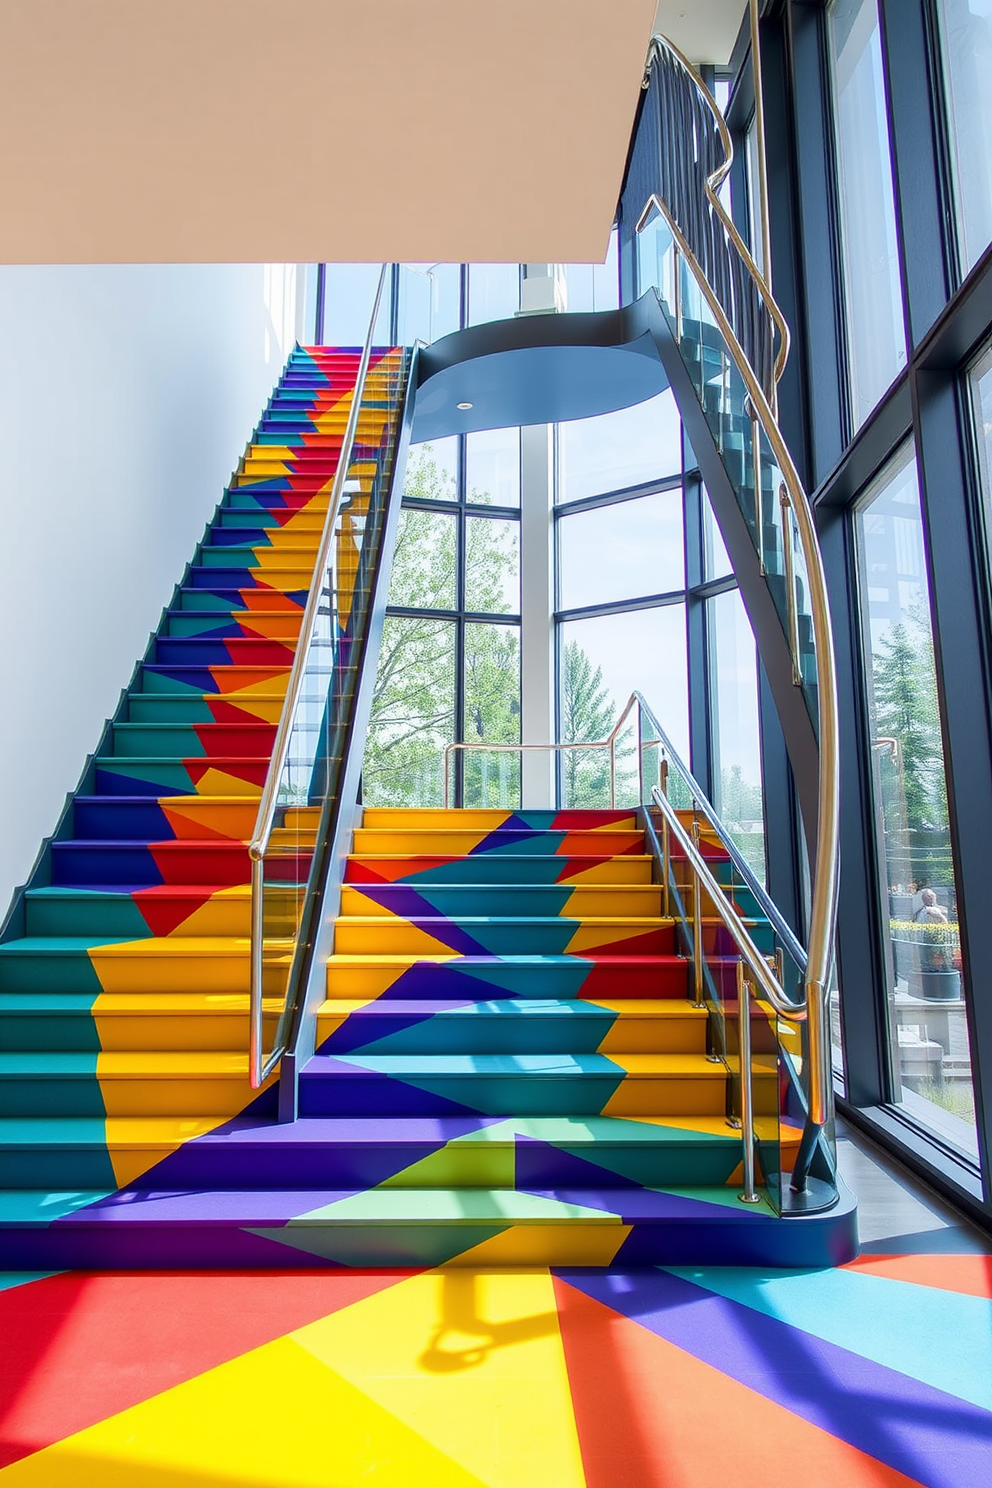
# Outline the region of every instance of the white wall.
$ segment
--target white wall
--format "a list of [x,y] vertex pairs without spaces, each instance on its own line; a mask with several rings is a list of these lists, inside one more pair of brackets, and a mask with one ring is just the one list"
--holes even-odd
[[13,888],[24,881],[99,735],[251,434],[294,339],[310,340],[312,276],[304,265],[213,265],[0,266],[0,918]]

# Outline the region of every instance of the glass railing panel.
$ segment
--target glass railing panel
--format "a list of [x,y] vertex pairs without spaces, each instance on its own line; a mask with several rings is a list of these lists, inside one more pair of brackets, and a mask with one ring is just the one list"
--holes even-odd
[[261,901],[253,910],[261,925],[263,1016],[263,1059],[284,1043],[292,1010],[289,999],[306,941],[306,912],[314,886],[315,852],[325,809],[338,793],[366,643],[391,487],[410,360],[406,350],[386,349],[373,352],[359,412],[355,438],[325,568],[313,577],[320,594],[312,631],[298,642],[305,650],[300,686],[290,725],[288,745],[278,782],[274,823],[261,864]]
[[675,251],[672,235],[660,213],[656,213],[637,237],[639,288],[655,287],[683,359],[759,559],[795,661],[797,685],[801,685],[813,723],[818,722],[816,654],[806,566],[791,509],[781,500],[787,486],[766,434],[754,416],[745,380],[728,348],[716,316],[683,256]]

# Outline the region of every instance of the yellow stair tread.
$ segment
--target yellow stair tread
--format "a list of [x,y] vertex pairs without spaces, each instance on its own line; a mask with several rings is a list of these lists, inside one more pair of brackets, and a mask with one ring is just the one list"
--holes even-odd
[[[249,994],[194,991],[188,993],[174,992],[121,993],[105,992],[99,994],[93,1011],[97,1017],[145,1015],[151,1017],[175,1015],[208,1015],[229,1014],[246,1015],[249,1009]],[[263,1008],[272,1011],[280,1011],[283,1005],[282,999],[266,997],[263,1001]]]
[[248,1056],[246,1052],[206,1051],[103,1051],[98,1056],[98,1078],[217,1078],[246,1079],[248,1069]]

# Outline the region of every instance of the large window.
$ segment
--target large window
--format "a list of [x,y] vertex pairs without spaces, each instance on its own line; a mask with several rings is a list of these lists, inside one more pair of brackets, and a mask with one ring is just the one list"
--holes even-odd
[[717,594],[707,600],[711,720],[712,792],[715,805],[731,835],[760,881],[765,882],[765,853],[756,652],[755,643],[739,592],[736,588]]
[[673,394],[669,390],[652,399],[614,413],[560,424],[558,435],[558,496],[562,503],[649,482],[681,469],[681,425]]
[[[453,741],[512,743],[520,737],[520,632],[519,477],[511,479],[506,449],[519,442],[516,430],[416,445],[410,450],[363,773],[363,795],[368,804],[425,806],[442,804],[444,790],[443,749]],[[514,807],[519,804],[519,758],[515,754],[456,754],[449,773],[453,804]],[[468,489],[464,472],[470,462],[466,444],[475,438],[502,453],[476,467],[476,484]]]
[[948,128],[960,256],[965,271],[971,269],[992,239],[992,94],[988,85],[992,72],[992,5],[989,0],[937,0],[942,56],[948,112]]
[[975,1113],[958,922],[956,878],[952,854],[920,497],[911,446],[904,447],[869,490],[855,514],[871,760],[881,897],[887,917],[885,955],[894,1095],[912,1117],[969,1155],[977,1157]]
[[833,95],[841,240],[850,386],[850,408],[855,428],[861,425],[906,362],[906,346],[890,150],[877,0],[832,0],[827,12]]

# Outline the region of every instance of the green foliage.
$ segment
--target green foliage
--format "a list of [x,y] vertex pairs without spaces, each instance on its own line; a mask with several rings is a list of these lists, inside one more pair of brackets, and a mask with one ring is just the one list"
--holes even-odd
[[[455,624],[450,620],[424,615],[392,616],[385,621],[363,769],[363,798],[372,805],[439,805],[443,793],[442,768],[444,746],[455,738]],[[479,624],[466,628],[465,695],[467,737],[512,743],[519,731],[519,640],[515,627]],[[401,512],[390,584],[389,604],[403,609],[456,609],[456,519],[449,513],[406,509]],[[468,521],[465,583],[473,608],[483,613],[507,613],[506,581],[517,563],[506,536],[514,524],[491,520]],[[452,499],[451,478],[438,468],[428,445],[408,465],[404,495],[421,499]],[[485,798],[472,804],[511,804],[518,794],[519,765],[515,757],[493,767],[489,755],[485,770],[473,761],[466,778],[467,787],[486,776]]]
[[[577,641],[566,642],[561,652],[560,737],[564,743],[604,740],[613,729],[616,717],[616,705],[602,677],[602,669],[595,666]],[[602,807],[610,805],[610,773],[609,750],[567,750],[562,752],[564,803],[571,808]],[[628,766],[633,754],[631,729],[618,739],[616,750],[617,769],[616,790],[618,803],[632,801],[636,798],[635,771]]]

